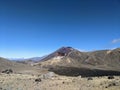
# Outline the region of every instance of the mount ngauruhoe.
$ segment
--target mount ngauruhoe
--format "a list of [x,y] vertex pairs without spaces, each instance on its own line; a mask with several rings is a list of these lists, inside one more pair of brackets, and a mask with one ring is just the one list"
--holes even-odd
[[36,65],[39,66],[43,68],[47,68],[49,70],[54,72],[58,74],[67,75],[71,75],[75,76],[79,75],[88,76],[93,76],[112,75],[120,75],[120,48],[119,48],[112,50],[103,50],[88,52],[80,52],[80,51],[75,49],[71,47],[62,47],[44,58]]

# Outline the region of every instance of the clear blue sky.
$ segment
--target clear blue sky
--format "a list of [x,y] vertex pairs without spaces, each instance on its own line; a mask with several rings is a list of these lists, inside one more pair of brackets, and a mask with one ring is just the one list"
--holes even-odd
[[63,46],[70,46],[74,48],[76,48],[80,50],[86,50],[86,51],[103,49],[120,47],[120,0],[0,0],[0,56],[5,57],[15,58],[18,57],[27,57],[40,56],[48,54],[57,49]]

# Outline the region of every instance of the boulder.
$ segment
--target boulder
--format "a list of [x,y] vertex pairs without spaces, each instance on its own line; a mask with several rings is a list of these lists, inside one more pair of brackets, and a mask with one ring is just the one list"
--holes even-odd
[[2,73],[9,74],[13,73],[13,70],[11,69],[7,69],[3,71],[2,72]]

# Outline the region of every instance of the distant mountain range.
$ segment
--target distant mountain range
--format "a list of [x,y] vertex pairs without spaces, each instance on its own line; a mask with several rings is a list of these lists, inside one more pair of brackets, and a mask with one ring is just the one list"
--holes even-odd
[[41,60],[47,56],[48,55],[46,55],[41,57],[37,57],[25,58],[6,58],[13,61],[30,61],[28,60],[35,62],[37,62]]

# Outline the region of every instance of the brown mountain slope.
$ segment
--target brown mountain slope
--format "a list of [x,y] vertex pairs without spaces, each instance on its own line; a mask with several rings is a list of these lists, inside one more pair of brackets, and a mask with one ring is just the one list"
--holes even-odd
[[[112,50],[104,50],[89,52],[81,52],[77,50],[72,48],[73,47],[62,47],[51,54],[49,55],[40,62],[39,62],[38,66],[39,65],[42,67],[47,68],[52,71],[59,73],[61,72],[63,74],[67,72],[69,73],[69,74],[74,72],[75,74],[79,72],[79,74],[82,74],[87,72],[87,73],[91,75],[93,74],[94,76],[94,74],[97,75],[98,73],[104,75],[102,74],[108,75],[111,73],[114,74],[118,75],[120,70],[120,50],[119,48]],[[91,74],[89,73],[93,73]],[[106,73],[107,71],[107,74]]]
[[30,66],[26,64],[19,63],[11,61],[7,59],[0,57],[0,72],[1,72],[7,69],[12,69],[14,73],[37,73],[36,69],[35,68]]

